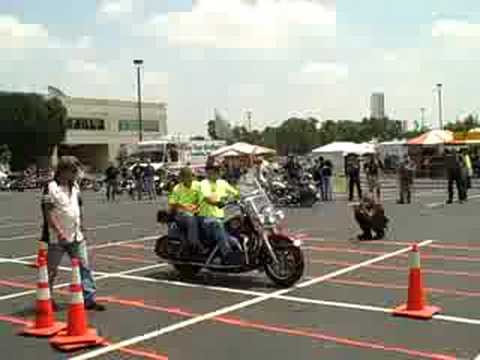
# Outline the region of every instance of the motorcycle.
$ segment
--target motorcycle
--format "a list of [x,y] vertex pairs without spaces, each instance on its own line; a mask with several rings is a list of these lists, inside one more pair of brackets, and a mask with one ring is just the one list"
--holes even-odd
[[237,246],[238,257],[240,262],[233,264],[224,263],[218,264],[221,255],[217,244],[209,246],[208,240],[204,245],[208,246],[208,251],[205,255],[198,254],[194,260],[182,258],[178,255],[184,233],[183,235],[172,217],[161,211],[157,215],[157,221],[167,223],[168,229],[168,234],[159,238],[156,243],[155,250],[156,255],[174,266],[182,277],[192,277],[202,269],[213,272],[226,273],[241,273],[255,270],[264,271],[270,280],[280,287],[289,287],[293,285],[303,276],[304,268],[304,257],[301,247],[301,241],[290,237],[279,229],[279,224],[284,218],[283,212],[275,209],[266,194],[263,190],[257,190],[237,200],[227,203],[225,209],[227,215],[224,225],[227,232]]
[[306,173],[298,178],[295,182],[289,181],[286,177],[282,178],[278,176],[276,177],[271,177],[266,185],[269,195],[272,200],[272,202],[279,206],[292,207],[311,207],[321,198],[318,194],[317,189],[310,174]]

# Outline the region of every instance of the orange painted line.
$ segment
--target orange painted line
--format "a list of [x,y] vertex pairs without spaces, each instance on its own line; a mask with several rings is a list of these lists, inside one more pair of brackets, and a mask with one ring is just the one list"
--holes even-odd
[[114,246],[118,247],[122,247],[134,249],[145,249],[145,248],[144,244],[121,244],[117,245]]
[[152,260],[148,260],[144,258],[132,256],[121,256],[102,254],[98,254],[98,253],[94,256],[98,257],[115,260],[125,261],[132,262],[139,262],[149,264],[156,264],[159,262]]
[[[457,358],[450,355],[426,352],[398,346],[391,346],[379,343],[361,341],[330,335],[324,333],[296,328],[292,328],[284,326],[272,325],[227,317],[216,317],[211,320],[218,322],[239,327],[264,331],[269,332],[285,334],[291,336],[307,337],[312,339],[324,341],[334,342],[342,345],[380,351],[399,353],[404,354],[418,358],[423,358],[439,360],[453,360]],[[145,304],[144,300],[129,300],[112,297],[104,297],[101,301],[142,308],[149,310],[159,311],[191,318],[200,315],[195,313],[177,308],[172,308]]]
[[[442,244],[434,243],[427,246],[430,248],[444,249],[455,250],[480,250],[480,246],[461,245],[453,244]],[[373,245],[377,244],[382,245],[389,245],[408,246],[413,244],[415,242],[393,241],[380,241],[375,240],[375,241],[361,243],[367,245]]]
[[[476,277],[480,277],[480,273],[472,272],[453,271],[443,270],[439,270],[428,268],[422,268],[423,273],[431,274],[446,275],[455,276]],[[363,267],[366,268],[381,270],[388,270],[401,271],[405,272],[409,270],[407,266],[403,267],[386,265],[368,265]],[[355,265],[356,263],[345,261],[340,261],[320,260],[314,259],[310,262],[317,263],[327,265],[350,266]]]
[[[372,282],[353,280],[347,279],[334,279],[330,280],[325,281],[327,282],[337,284],[358,286],[379,288],[388,289],[408,289],[408,285],[401,285],[391,284]],[[468,297],[480,297],[480,292],[471,292],[459,290],[444,289],[438,288],[425,288],[426,292],[437,293],[459,296]]]
[[[147,359],[158,360],[168,360],[168,357],[161,355],[148,351],[141,349],[123,348],[118,350],[118,351],[142,357]],[[24,326],[32,324],[32,322],[19,317],[16,317],[5,315],[0,314],[0,321],[2,321],[17,325],[24,325]],[[111,343],[105,340],[102,344],[106,346],[111,345]]]
[[[320,252],[328,252],[351,253],[365,255],[383,255],[388,253],[378,251],[364,250],[354,249],[343,247],[327,247],[309,246],[308,249]],[[422,259],[443,260],[459,261],[472,262],[480,262],[480,257],[451,256],[435,255],[426,255],[422,253],[421,257]],[[403,258],[409,257],[409,254],[401,254],[396,256]]]
[[0,280],[0,285],[3,286],[18,288],[29,289],[36,289],[37,287],[37,285],[36,284],[20,282],[16,281],[6,280]]

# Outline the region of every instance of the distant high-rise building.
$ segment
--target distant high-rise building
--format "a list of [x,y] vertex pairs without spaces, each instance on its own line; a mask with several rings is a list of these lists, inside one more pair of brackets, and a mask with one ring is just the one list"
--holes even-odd
[[371,96],[370,106],[371,118],[377,119],[381,119],[385,117],[385,97],[383,93],[373,93]]

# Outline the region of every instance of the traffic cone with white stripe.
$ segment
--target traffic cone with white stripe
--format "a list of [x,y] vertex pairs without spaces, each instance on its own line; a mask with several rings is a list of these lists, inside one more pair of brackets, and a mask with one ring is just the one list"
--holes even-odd
[[36,318],[34,323],[25,327],[21,332],[21,334],[43,337],[53,336],[62,330],[66,328],[66,324],[61,322],[56,322],[54,316],[50,292],[46,257],[40,257],[39,260],[38,282],[37,287],[36,314]]
[[33,268],[39,268],[40,266],[40,259],[43,258],[47,259],[47,243],[46,243],[42,241],[38,241],[38,251],[36,261],[30,264],[29,266]]
[[96,329],[88,327],[88,322],[83,299],[80,271],[80,263],[78,259],[74,258],[72,261],[72,282],[70,286],[71,300],[68,312],[68,319],[67,330],[61,332],[50,340],[50,343],[55,347],[61,350],[67,351],[76,350],[102,344],[105,340],[98,336]]
[[425,291],[423,285],[420,262],[420,256],[417,244],[413,244],[412,251],[410,257],[410,269],[409,278],[408,299],[407,303],[398,307],[393,310],[393,315],[409,317],[411,318],[428,319],[432,318],[434,314],[438,313],[441,309],[436,306],[429,306],[427,303]]

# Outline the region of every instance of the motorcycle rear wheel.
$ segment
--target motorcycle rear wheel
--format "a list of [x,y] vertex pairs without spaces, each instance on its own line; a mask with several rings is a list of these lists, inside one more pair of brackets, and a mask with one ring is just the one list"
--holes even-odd
[[173,264],[174,268],[178,271],[181,277],[184,278],[188,279],[193,277],[201,270],[200,266],[185,264]]
[[[274,263],[273,260],[267,264],[265,264],[265,271],[268,277],[277,285],[281,287],[292,287],[303,275],[305,265],[304,264],[304,258],[303,253],[300,248],[290,245],[291,246],[273,248],[279,262],[279,264]],[[289,271],[283,271],[282,267],[287,267]]]

